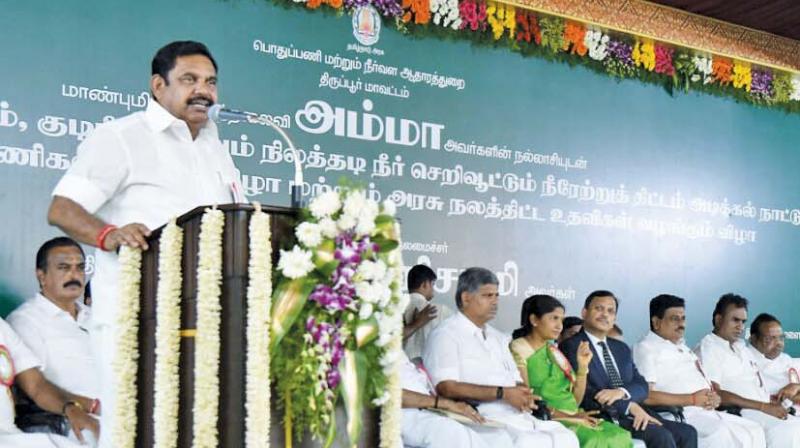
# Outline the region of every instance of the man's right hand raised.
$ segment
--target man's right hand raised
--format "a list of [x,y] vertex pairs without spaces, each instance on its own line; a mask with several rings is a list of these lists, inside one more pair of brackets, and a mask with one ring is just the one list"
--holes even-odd
[[150,236],[151,232],[144,224],[138,223],[131,223],[113,230],[106,236],[103,244],[106,250],[113,252],[123,245],[144,250],[148,249],[146,238]]

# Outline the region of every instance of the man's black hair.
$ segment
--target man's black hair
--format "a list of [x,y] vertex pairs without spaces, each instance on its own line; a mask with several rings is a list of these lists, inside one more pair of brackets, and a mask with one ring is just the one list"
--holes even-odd
[[73,246],[78,248],[84,258],[85,256],[83,249],[76,241],[68,237],[60,236],[51,239],[45,242],[38,250],[36,256],[36,269],[45,272],[47,271],[48,256],[51,250],[60,247],[69,247]]
[[214,67],[215,71],[218,71],[217,64],[207,47],[201,43],[193,41],[176,41],[170,43],[159,49],[153,58],[151,65],[151,75],[160,75],[169,85],[168,73],[175,67],[177,58],[184,56],[201,55],[206,57],[210,60]]

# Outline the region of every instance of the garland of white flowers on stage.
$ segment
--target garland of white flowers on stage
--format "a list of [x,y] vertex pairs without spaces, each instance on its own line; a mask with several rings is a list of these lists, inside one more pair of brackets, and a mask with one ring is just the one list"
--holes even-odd
[[389,200],[380,205],[361,190],[345,188],[339,192],[329,191],[313,199],[296,230],[298,243],[289,251],[281,251],[278,267],[280,275],[273,299],[271,330],[272,375],[284,413],[285,447],[292,447],[292,437],[299,437],[306,431],[324,441],[324,446],[331,446],[336,438],[335,406],[341,398],[347,414],[347,434],[351,445],[357,444],[361,434],[362,403],[366,402],[382,407],[381,448],[396,447],[400,440],[400,388],[397,370],[402,342],[402,317],[408,298],[400,293],[402,278],[402,259],[399,252],[399,229],[394,217],[395,205]]
[[197,273],[197,319],[195,345],[193,428],[193,448],[216,448],[218,444],[218,434],[217,429],[219,398],[219,369],[220,339],[219,334],[221,306],[220,302],[222,269],[222,234],[224,226],[224,214],[219,210],[214,208],[206,210],[202,218],[199,240],[199,257]]
[[140,303],[139,299],[141,278],[140,269],[142,255],[140,250],[123,246],[120,250],[119,257],[120,273],[119,271],[120,292],[118,305],[116,343],[116,351],[112,364],[115,379],[117,383],[116,392],[116,405],[114,411],[114,424],[112,429],[112,445],[116,448],[133,448],[136,436],[136,425],[130,422],[136,422],[137,391],[136,380],[138,367],[137,362],[139,357],[138,342],[138,328]]
[[[387,379],[386,389],[388,396],[381,409],[380,448],[401,448],[398,444],[401,439],[402,417],[402,390],[399,361],[402,357],[398,356],[403,349],[402,344],[402,314],[408,302],[408,296],[403,296],[394,311],[398,313],[394,321],[393,336],[390,341],[388,351],[392,356],[387,355],[380,361]],[[391,265],[402,267],[403,263],[401,250],[398,248],[391,252],[389,256]],[[400,285],[403,281],[403,269],[395,269],[395,284]],[[399,225],[395,224],[397,239],[400,246],[400,232]]]
[[156,357],[154,387],[155,391],[154,424],[154,433],[155,447],[174,448],[178,442],[179,378],[180,338],[181,310],[180,306],[182,282],[181,261],[183,241],[183,231],[173,219],[163,230],[159,247],[159,275],[156,300]]
[[249,229],[249,250],[250,256],[248,273],[249,281],[247,292],[247,325],[246,336],[247,340],[246,383],[246,417],[245,424],[246,428],[245,441],[247,448],[268,448],[270,444],[270,378],[269,327],[272,287],[271,242],[270,219],[269,215],[261,212],[260,204],[255,203],[255,212],[251,217]]

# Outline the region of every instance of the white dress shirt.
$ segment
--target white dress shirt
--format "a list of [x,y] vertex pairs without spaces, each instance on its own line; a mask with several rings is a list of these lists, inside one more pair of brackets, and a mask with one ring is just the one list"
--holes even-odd
[[[403,346],[404,350],[410,359],[421,357],[427,340],[429,335],[433,329],[446,319],[452,316],[453,312],[446,306],[438,304],[432,304],[437,310],[436,317],[422,327],[417,330],[405,340]],[[412,292],[409,296],[410,300],[403,317],[406,325],[411,323],[414,317],[415,311],[419,312],[431,303],[421,294]]]
[[654,390],[672,394],[690,394],[699,390],[712,388],[709,380],[706,376],[698,358],[682,339],[676,344],[651,331],[633,347],[633,353],[634,361],[640,374],[651,384]]
[[42,373],[50,381],[65,390],[92,398],[99,397],[99,374],[91,348],[88,330],[91,310],[78,299],[76,303],[78,312],[76,320],[67,312],[57,306],[41,294],[37,294],[17,308],[6,320],[41,362]]
[[[510,337],[504,334],[487,324],[483,330],[460,312],[443,322],[431,333],[423,355],[424,363],[434,385],[447,380],[485,386],[512,387],[522,380],[509,349]],[[485,403],[479,406],[481,413],[499,411],[517,414],[517,410],[501,400]]]
[[[607,338],[599,339],[594,335],[589,332],[584,330],[584,331],[598,356],[601,364],[605,369],[605,362],[603,358],[603,349],[599,342],[603,342],[605,345],[612,362],[619,376],[621,377],[621,373],[612,351],[608,345]],[[625,394],[624,398],[628,400],[632,397],[625,387],[619,387]]]
[[763,402],[769,402],[769,394],[764,386],[762,376],[754,359],[742,340],[738,340],[733,344],[713,333],[711,333],[702,338],[695,350],[702,363],[706,374],[710,380],[720,385],[722,389],[731,392],[748,399]]
[[790,378],[790,370],[793,369],[796,374],[800,375],[800,360],[791,357],[784,352],[774,359],[769,359],[751,345],[747,347],[760,370],[767,390],[772,395],[776,395],[781,389],[792,381],[797,381]]
[[[197,206],[237,202],[241,197],[233,193],[242,191],[232,159],[219,140],[216,125],[210,121],[200,130],[197,138],[193,141],[188,125],[172,115],[155,101],[150,101],[146,110],[100,125],[77,149],[77,159],[54,189],[53,194],[71,199],[106,222],[119,226],[139,222],[154,230],[171,219],[189,211]],[[97,250],[96,271],[93,281],[93,318],[100,324],[111,324],[114,318],[117,293],[117,254]]]
[[[5,320],[0,319],[0,342],[9,352],[16,375],[29,369],[39,367],[40,363],[37,358],[23,342]],[[0,435],[7,434],[14,434],[22,432],[15,425],[14,421],[15,415],[14,404],[10,389],[5,384],[0,384]]]
[[419,369],[404,353],[400,364],[400,376],[402,389],[426,395],[432,395],[434,391],[432,389],[426,374]]

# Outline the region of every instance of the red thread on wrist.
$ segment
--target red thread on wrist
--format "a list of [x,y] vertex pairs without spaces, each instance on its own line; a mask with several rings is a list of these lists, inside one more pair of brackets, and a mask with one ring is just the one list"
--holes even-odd
[[695,394],[690,395],[692,396],[692,405],[696,405],[696,398]]
[[100,403],[99,399],[94,399],[89,410],[89,413],[97,415],[98,412],[100,407]]
[[116,225],[110,224],[106,224],[99,233],[96,238],[96,244],[101,250],[105,251],[109,250],[105,246],[105,239],[112,231],[117,229]]

